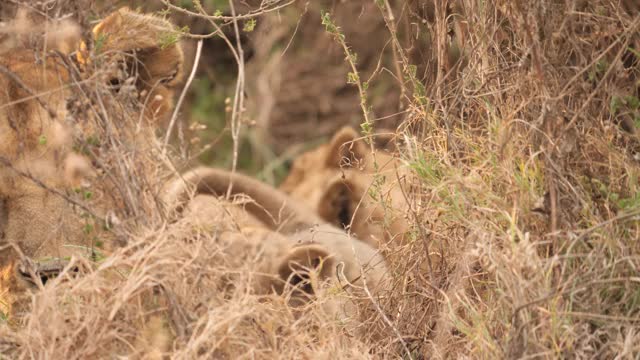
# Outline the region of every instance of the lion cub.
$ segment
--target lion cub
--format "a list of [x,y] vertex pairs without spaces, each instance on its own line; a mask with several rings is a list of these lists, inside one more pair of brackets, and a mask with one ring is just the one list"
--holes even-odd
[[294,160],[290,173],[279,188],[294,198],[310,205],[325,221],[348,229],[358,238],[375,247],[403,238],[408,229],[405,219],[405,212],[408,207],[405,197],[398,183],[398,179],[403,177],[407,172],[397,159],[384,150],[375,150],[375,161],[370,147],[364,143],[355,129],[347,126],[338,131],[329,142],[303,154]]
[[[216,232],[222,241],[227,243],[228,259],[255,259],[255,275],[252,287],[257,294],[264,294],[274,291],[280,294],[291,292],[290,304],[295,305],[304,303],[327,286],[361,288],[366,285],[374,294],[379,294],[391,284],[385,261],[373,247],[352,237],[344,231],[324,221],[308,209],[275,188],[247,176],[218,169],[201,167],[188,172],[170,186],[166,193],[166,204],[183,211],[183,215],[180,221],[188,223],[194,229]],[[330,312],[345,321],[355,315],[354,305],[347,297],[337,296],[325,304]],[[215,197],[228,193],[232,195],[245,197],[240,203]]]

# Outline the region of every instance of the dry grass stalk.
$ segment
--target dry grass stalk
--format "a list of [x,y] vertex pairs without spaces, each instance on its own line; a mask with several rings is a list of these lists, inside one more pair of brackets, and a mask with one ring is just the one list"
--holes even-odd
[[[126,245],[98,263],[80,259],[88,269],[82,276],[60,278],[32,295],[30,308],[21,327],[0,323],[0,352],[9,357],[87,358],[158,352],[177,358],[400,358],[522,358],[526,357],[633,358],[639,354],[640,282],[637,275],[640,262],[639,176],[640,144],[637,133],[640,104],[638,90],[639,61],[638,15],[612,1],[526,2],[460,0],[453,2],[462,13],[448,18],[446,9],[438,6],[434,33],[425,14],[407,5],[406,12],[385,10],[389,22],[395,16],[408,16],[420,31],[440,37],[433,42],[438,80],[426,83],[424,95],[417,84],[398,78],[411,100],[399,135],[406,139],[398,154],[413,171],[416,179],[405,190],[413,205],[411,241],[385,250],[395,282],[392,290],[383,299],[358,298],[371,336],[355,337],[340,323],[326,316],[320,305],[337,294],[326,292],[300,316],[276,296],[257,296],[249,291],[253,261],[226,256],[226,245],[211,231],[168,223],[157,205],[158,179],[168,178],[159,146],[151,139],[143,153],[129,142],[136,122],[135,112],[121,109],[113,94],[94,82],[75,83],[77,114],[91,113],[105,151],[95,154],[95,162],[109,165],[101,175],[114,191],[104,195],[115,199]],[[446,29],[454,18],[465,23],[464,66],[454,67],[455,75],[444,73],[449,41]],[[161,336],[139,344],[140,332],[153,333],[158,328],[169,329],[174,338],[170,341]],[[256,14],[220,17],[189,11],[190,16],[234,22]],[[241,93],[236,91],[235,109],[242,114]],[[150,320],[154,314],[164,314],[167,321]],[[431,272],[426,261],[438,258]],[[177,6],[165,1],[170,8],[182,12]]]

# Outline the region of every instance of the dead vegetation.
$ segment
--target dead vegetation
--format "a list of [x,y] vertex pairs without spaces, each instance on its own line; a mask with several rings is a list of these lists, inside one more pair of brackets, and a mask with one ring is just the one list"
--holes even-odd
[[[72,276],[68,271],[28,297],[28,311],[18,319],[0,319],[0,353],[9,358],[109,358],[117,356],[191,358],[636,358],[640,352],[640,279],[640,199],[639,191],[640,63],[640,11],[634,1],[479,1],[409,2],[391,7],[387,1],[352,1],[324,7],[325,2],[298,3],[258,18],[257,39],[278,38],[256,47],[244,81],[269,95],[248,98],[249,108],[264,111],[246,113],[234,99],[232,118],[238,132],[255,115],[259,125],[308,121],[301,131],[318,132],[305,106],[327,107],[316,119],[347,113],[362,124],[362,97],[353,84],[382,81],[380,93],[368,86],[365,93],[371,123],[364,122],[363,137],[371,137],[379,119],[390,113],[374,110],[389,101],[401,111],[396,155],[413,175],[402,181],[410,229],[403,242],[382,247],[393,279],[392,289],[381,297],[329,288],[303,309],[289,307],[284,296],[254,294],[250,286],[257,259],[226,256],[228,245],[214,232],[194,226],[173,226],[158,205],[159,187],[182,166],[175,153],[163,158],[163,149],[151,138],[143,147],[133,141],[140,116],[138,103],[100,81],[79,82],[69,101],[70,122],[90,121],[95,133],[73,133],[74,144],[101,167],[102,196],[111,197],[109,223],[118,222],[116,237],[122,245],[107,256],[75,257],[82,276]],[[356,330],[329,316],[322,306],[337,296],[353,296],[362,322]],[[383,201],[375,176],[368,200]],[[81,192],[69,197],[93,210],[90,200]],[[273,135],[287,138],[294,127],[281,126]],[[204,18],[233,26],[232,18]],[[358,27],[359,14],[366,14],[368,27]],[[320,9],[330,13],[322,27]],[[273,52],[270,45],[281,42],[286,46]],[[333,43],[329,58],[323,58],[328,45]],[[340,38],[352,53],[344,54]],[[350,59],[357,71],[346,70]],[[1,163],[3,174],[11,166]]]

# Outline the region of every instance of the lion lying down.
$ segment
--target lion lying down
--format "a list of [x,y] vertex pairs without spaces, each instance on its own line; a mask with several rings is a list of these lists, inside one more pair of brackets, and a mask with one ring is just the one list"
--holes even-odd
[[[304,304],[325,286],[339,286],[351,289],[366,288],[373,294],[379,294],[390,285],[389,274],[384,259],[369,245],[348,235],[345,231],[325,222],[312,212],[275,188],[247,176],[218,169],[201,167],[190,171],[174,182],[167,192],[166,201],[179,208],[186,207],[180,221],[189,223],[193,229],[213,231],[219,231],[222,239],[230,244],[228,251],[231,257],[260,255],[255,266],[256,275],[252,287],[256,293],[291,293],[290,305]],[[336,297],[326,310],[334,316],[343,320],[352,320],[355,314],[347,298]],[[240,206],[214,196],[228,193],[248,197]],[[233,223],[229,228],[221,230],[220,224]],[[190,194],[194,197],[184,205]]]
[[[25,46],[0,55],[0,309],[18,324],[32,290],[44,288],[50,279],[79,270],[76,265],[91,263],[99,254],[108,255],[137,228],[131,219],[143,218],[148,204],[155,204],[153,180],[157,171],[153,165],[159,159],[136,156],[142,154],[152,157],[158,154],[154,133],[156,126],[172,110],[171,95],[182,71],[182,53],[177,43],[168,41],[158,34],[176,32],[171,24],[159,18],[121,9],[103,20],[93,31],[94,45],[91,52],[82,47],[77,60],[58,52],[45,54]],[[229,261],[241,264],[254,259],[256,275],[250,286],[254,294],[286,294],[291,305],[302,305],[329,286],[341,288],[365,288],[369,294],[378,294],[388,283],[386,265],[373,248],[360,241],[355,241],[342,230],[326,223],[277,190],[241,175],[213,169],[200,168],[186,174],[172,185],[165,200],[180,210],[166,230],[175,235],[175,241],[188,244],[190,234],[184,228],[220,231],[220,241],[227,243]],[[347,296],[327,304],[327,311],[344,320],[353,316],[353,304]],[[253,200],[241,207],[212,196],[224,194],[232,183],[232,195],[244,194]],[[135,183],[139,188],[122,188],[120,178]],[[190,186],[195,186],[195,197],[189,202]],[[122,158],[113,153],[124,148],[128,150]]]

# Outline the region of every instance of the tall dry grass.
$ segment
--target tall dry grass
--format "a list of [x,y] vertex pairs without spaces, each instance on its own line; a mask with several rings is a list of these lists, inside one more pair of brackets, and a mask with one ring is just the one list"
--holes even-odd
[[[427,6],[418,1],[396,9],[379,0],[380,16],[390,23],[405,15],[432,38],[429,63],[414,64],[401,29],[388,26],[398,39],[395,49],[403,79],[396,85],[405,89],[406,117],[397,134],[402,143],[397,154],[413,172],[404,189],[412,204],[407,215],[412,223],[410,242],[385,248],[395,284],[383,299],[357,298],[368,319],[362,323],[365,335],[359,337],[322,312],[320,303],[340,294],[326,293],[301,314],[287,307],[282,297],[253,295],[248,288],[252,274],[252,258],[229,257],[226,244],[214,232],[185,224],[169,224],[156,210],[142,180],[133,187],[145,200],[136,217],[126,232],[127,245],[97,263],[87,263],[87,272],[82,277],[58,279],[31,297],[30,310],[19,326],[0,321],[0,352],[6,358],[111,358],[126,354],[141,356],[158,351],[174,358],[634,358],[640,354],[640,278],[637,271],[640,264],[640,196],[638,192],[640,145],[636,128],[640,125],[639,77],[640,47],[638,7],[631,1],[495,1],[463,0],[435,5],[432,20],[427,21]],[[455,33],[461,64],[447,64],[454,26],[462,29]],[[116,148],[107,156],[126,157],[132,153]],[[163,314],[163,321],[149,321],[153,314]],[[148,335],[161,333],[167,328],[170,337]]]
[[[428,83],[423,97],[414,92],[403,133],[413,133],[401,154],[418,176],[419,194],[415,197],[416,242],[395,251],[399,290],[388,299],[388,311],[395,310],[396,325],[415,347],[416,353],[428,357],[519,358],[633,358],[638,356],[639,286],[637,274],[640,202],[638,195],[638,95],[640,13],[633,2],[498,2],[460,1],[452,12],[436,11],[433,28],[437,43],[448,44],[444,29],[464,25],[464,67],[438,68],[434,83]],[[428,252],[441,256],[440,274],[432,282],[420,268]],[[446,57],[447,46],[435,48],[438,60]]]

